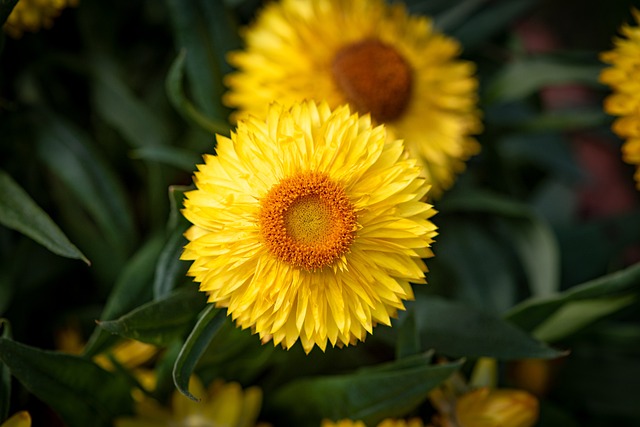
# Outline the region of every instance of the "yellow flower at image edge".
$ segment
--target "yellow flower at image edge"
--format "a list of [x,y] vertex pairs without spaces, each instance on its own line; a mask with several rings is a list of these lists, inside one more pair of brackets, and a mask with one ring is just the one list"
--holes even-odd
[[[605,99],[604,108],[606,112],[619,118],[615,120],[612,129],[619,137],[625,139],[622,149],[623,159],[627,162],[636,166],[635,178],[637,186],[640,190],[640,82],[637,71],[640,66],[640,28],[636,25],[623,25],[619,31],[623,37],[614,39],[614,49],[601,54],[602,61],[612,65],[600,73],[600,81],[612,88],[612,94]],[[640,12],[633,10],[633,15],[637,25],[640,21]]]
[[181,259],[193,261],[188,272],[218,307],[226,307],[229,315],[242,328],[249,328],[265,342],[271,341],[288,349],[299,339],[307,353],[316,345],[325,350],[327,342],[340,346],[362,341],[378,322],[390,326],[390,318],[404,307],[403,301],[413,298],[411,283],[425,283],[426,266],[422,260],[433,255],[429,247],[436,233],[434,225],[428,220],[435,212],[431,206],[420,201],[428,190],[415,161],[403,157],[402,141],[389,141],[384,126],[372,127],[369,116],[352,115],[347,105],[331,111],[326,102],[318,105],[310,101],[288,108],[272,104],[264,121],[251,117],[240,122],[230,138],[217,136],[217,156],[205,155],[205,165],[199,165],[194,179],[197,189],[186,194],[184,216],[194,224],[186,233],[188,241]]
[[12,37],[17,38],[21,36],[24,31],[36,32],[42,28],[49,28],[53,25],[53,21],[60,13],[64,8],[69,7],[77,6],[79,0],[19,0],[9,16],[4,26],[4,30]]
[[26,411],[21,411],[16,413],[3,422],[0,427],[31,427],[32,423],[30,414]]
[[466,159],[479,152],[479,143],[469,135],[480,133],[481,127],[477,102],[477,83],[473,63],[457,59],[461,49],[458,42],[435,31],[430,20],[424,17],[409,16],[401,4],[388,5],[382,0],[284,0],[267,4],[254,23],[245,32],[246,50],[231,52],[227,59],[238,70],[227,76],[225,81],[229,89],[224,98],[225,104],[238,110],[234,117],[242,117],[250,114],[265,117],[267,105],[273,100],[289,105],[307,99],[327,102],[332,109],[347,103],[360,114],[370,113],[376,123],[383,123],[394,137],[404,139],[409,156],[420,161],[423,175],[432,186],[430,197],[436,197],[452,185],[457,174],[464,170]]
[[249,387],[243,390],[239,384],[234,382],[226,383],[220,380],[213,381],[206,390],[196,377],[191,377],[189,388],[194,395],[202,399],[196,402],[186,397],[176,390],[171,397],[171,405],[167,407],[162,406],[156,401],[148,397],[137,404],[135,417],[124,417],[115,420],[115,427],[157,427],[196,426],[241,427],[268,426],[264,424],[256,424],[262,401],[262,391],[256,387]]

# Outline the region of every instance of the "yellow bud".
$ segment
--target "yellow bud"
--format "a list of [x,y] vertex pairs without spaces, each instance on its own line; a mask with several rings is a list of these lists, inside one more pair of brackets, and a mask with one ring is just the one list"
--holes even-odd
[[467,393],[460,397],[456,404],[455,414],[460,427],[532,427],[537,421],[539,414],[539,406],[537,398],[525,391],[512,389],[491,389],[484,387]]

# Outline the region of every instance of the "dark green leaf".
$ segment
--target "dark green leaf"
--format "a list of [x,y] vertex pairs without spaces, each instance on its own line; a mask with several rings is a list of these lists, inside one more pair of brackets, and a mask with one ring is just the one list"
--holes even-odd
[[61,230],[51,219],[6,172],[0,169],[0,223],[10,228],[20,231],[56,254],[70,258],[80,259],[89,264],[88,259],[72,244]]
[[168,144],[169,132],[164,123],[148,105],[139,100],[119,77],[118,69],[112,59],[106,55],[93,50],[93,88],[94,104],[97,111],[103,119],[117,130],[131,146],[137,148]]
[[[152,297],[152,290],[151,285],[158,257],[163,245],[163,240],[159,235],[150,239],[131,259],[120,274],[100,316],[100,321],[113,320],[127,313],[140,305],[149,301]],[[110,334],[101,328],[96,327],[85,348],[85,355],[92,356],[99,353],[112,342]]]
[[[220,122],[209,118],[199,111],[186,96],[183,85],[184,81],[184,65],[186,57],[186,50],[182,48],[171,67],[167,75],[166,84],[166,88],[169,99],[176,110],[188,121],[200,127],[207,132],[213,134],[217,133],[225,135],[229,133],[229,125],[225,122]],[[191,166],[189,170],[193,169],[193,162]]]
[[6,338],[0,338],[0,358],[9,368],[12,374],[31,392],[54,409],[70,427],[101,426],[110,426],[113,417],[131,413],[133,404],[129,386],[126,380],[102,369],[89,360],[78,356],[43,350],[21,344]]
[[192,152],[185,149],[171,146],[150,146],[134,150],[130,154],[132,158],[137,159],[165,164],[187,172],[190,172],[194,170],[196,164],[202,161],[201,155]]
[[631,294],[637,295],[640,288],[640,263],[625,269],[573,287],[566,291],[550,297],[542,298],[533,298],[525,301],[512,308],[505,317],[526,331],[533,331],[541,325],[567,303],[575,301],[596,300],[612,297],[619,297]]
[[167,346],[174,340],[182,336],[195,321],[198,313],[206,303],[206,297],[204,293],[198,291],[197,286],[179,290],[163,299],[147,303],[112,321],[101,321],[97,324],[110,333],[160,346]]
[[153,287],[154,299],[158,300],[165,297],[168,293],[172,291],[180,281],[185,279],[185,275],[189,265],[187,262],[180,260],[180,256],[187,241],[184,234],[189,225],[184,218],[179,225],[172,230],[169,234],[164,247],[158,259],[154,279]]
[[68,191],[72,193],[100,227],[105,239],[114,250],[126,255],[136,237],[135,229],[130,211],[124,195],[124,190],[115,173],[103,160],[86,134],[61,118],[44,113],[38,126],[37,154],[40,161],[44,163],[54,176],[60,180]]
[[[224,89],[222,82],[222,77],[228,69],[224,56],[229,50],[238,46],[237,31],[234,21],[227,8],[225,2],[211,2],[203,0],[166,0],[172,21],[175,39],[180,50],[185,49],[187,53],[186,62],[186,68],[189,84],[197,106],[210,118],[224,121],[229,113],[220,102]],[[229,40],[232,36],[236,41]]]
[[421,348],[420,343],[420,336],[416,324],[415,317],[413,312],[408,312],[399,326],[398,335],[396,346],[396,359],[402,359],[419,353]]
[[524,98],[535,93],[545,86],[572,83],[588,84],[597,88],[599,74],[603,67],[595,62],[586,63],[548,56],[537,56],[517,60],[505,66],[488,85],[486,96],[489,102],[508,102]]
[[291,417],[289,425],[318,425],[323,417],[335,420],[346,418],[363,421],[368,425],[375,425],[384,418],[404,416],[426,399],[428,392],[446,379],[461,366],[462,362],[457,362],[434,365],[430,363],[431,355],[417,355],[394,362],[363,369],[352,374],[314,377],[295,380],[285,385],[277,391],[273,397],[273,405]]
[[472,14],[468,16],[468,19],[458,27],[446,32],[461,42],[466,52],[480,46],[492,37],[508,28],[517,19],[525,14],[535,4],[535,0],[503,0],[501,1],[483,2],[482,6]]
[[209,345],[214,336],[219,332],[226,319],[224,311],[217,309],[213,304],[209,304],[203,311],[200,318],[185,342],[175,362],[173,373],[174,384],[181,393],[191,399],[197,401],[198,399],[189,392],[189,380],[199,360]]
[[556,342],[571,335],[599,319],[616,312],[637,300],[637,295],[624,295],[615,297],[602,297],[595,299],[572,301],[565,304],[536,328],[532,333],[535,337],[546,342]]
[[556,358],[562,356],[563,352],[558,351],[535,339],[506,321],[475,309],[459,302],[450,301],[434,296],[426,295],[416,299],[415,303],[411,307],[416,317],[417,328],[420,332],[422,349],[433,349],[438,353],[453,357],[491,357],[501,360],[512,360],[526,358]]

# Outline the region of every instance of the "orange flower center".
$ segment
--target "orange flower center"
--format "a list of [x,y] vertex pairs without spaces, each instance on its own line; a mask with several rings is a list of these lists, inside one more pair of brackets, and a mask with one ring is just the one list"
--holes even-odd
[[294,266],[310,271],[317,270],[331,264],[338,258],[347,252],[355,237],[356,221],[356,214],[353,206],[346,195],[343,187],[329,178],[326,174],[318,172],[303,172],[284,179],[272,187],[262,200],[259,216],[260,233],[267,248],[276,257]]
[[334,80],[353,108],[362,114],[370,113],[373,118],[380,122],[387,122],[399,118],[404,111],[410,99],[412,84],[412,75],[410,66],[400,54],[393,48],[376,39],[366,39],[359,42],[345,46],[337,52],[333,60],[332,69]]

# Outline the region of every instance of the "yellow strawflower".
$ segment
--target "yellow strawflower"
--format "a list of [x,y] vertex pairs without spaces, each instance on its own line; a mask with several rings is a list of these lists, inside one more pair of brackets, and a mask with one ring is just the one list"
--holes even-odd
[[0,427],[31,427],[32,421],[31,423],[31,418],[30,414],[26,411],[21,411],[16,413],[3,422]]
[[226,104],[237,109],[236,118],[252,114],[265,117],[268,104],[274,100],[286,104],[307,99],[327,102],[332,109],[348,102],[354,112],[371,114],[375,123],[383,123],[395,137],[403,139],[410,156],[419,160],[427,180],[433,187],[429,197],[436,197],[453,184],[457,174],[464,170],[466,160],[479,151],[480,145],[470,135],[478,133],[481,129],[477,104],[477,80],[474,76],[475,64],[458,59],[461,49],[458,42],[436,31],[428,17],[409,16],[401,4],[388,5],[382,0],[282,0],[268,3],[251,26],[244,31],[245,50],[230,53],[228,60],[237,70],[225,79],[229,90],[224,99]]
[[614,39],[614,49],[601,53],[601,61],[612,65],[600,73],[600,81],[611,88],[612,94],[605,99],[604,108],[606,112],[619,118],[614,121],[612,129],[619,137],[625,140],[622,148],[623,160],[636,166],[635,180],[637,186],[640,190],[640,70],[640,29],[637,24],[640,20],[640,13],[635,8],[632,12],[635,20],[635,25],[622,25],[620,29],[621,37]]
[[213,381],[206,390],[196,376],[190,379],[189,390],[201,400],[197,402],[184,396],[177,390],[173,393],[170,407],[165,407],[156,401],[148,397],[136,404],[136,415],[132,417],[124,417],[115,419],[114,427],[189,427],[194,426],[209,427],[241,427],[268,426],[264,424],[256,424],[262,401],[262,391],[257,387],[250,387],[243,390],[239,384],[234,382],[226,383],[220,380]]
[[435,213],[431,205],[420,201],[428,190],[415,161],[404,157],[402,140],[389,141],[384,126],[373,127],[369,117],[352,114],[347,105],[332,111],[327,104],[309,101],[290,107],[271,105],[266,119],[250,118],[240,121],[230,138],[217,136],[217,156],[205,155],[205,164],[199,165],[194,179],[197,189],[186,194],[184,216],[194,224],[185,234],[189,240],[181,259],[193,261],[188,272],[218,307],[226,307],[228,313],[240,327],[249,328],[265,342],[270,340],[288,349],[299,339],[307,353],[317,344],[323,351],[327,344],[347,345],[363,340],[378,322],[390,326],[390,319],[404,306],[403,301],[414,298],[410,283],[425,283],[423,258],[433,256],[430,247],[437,228],[427,219]]
[[538,420],[539,410],[538,400],[531,394],[522,390],[510,389],[491,389],[487,387],[483,387],[464,394],[456,401],[455,414],[459,427],[533,427]]
[[9,16],[4,26],[4,30],[13,38],[20,38],[25,31],[36,32],[42,28],[50,28],[53,24],[54,19],[61,13],[63,8],[77,6],[79,0],[19,0]]

